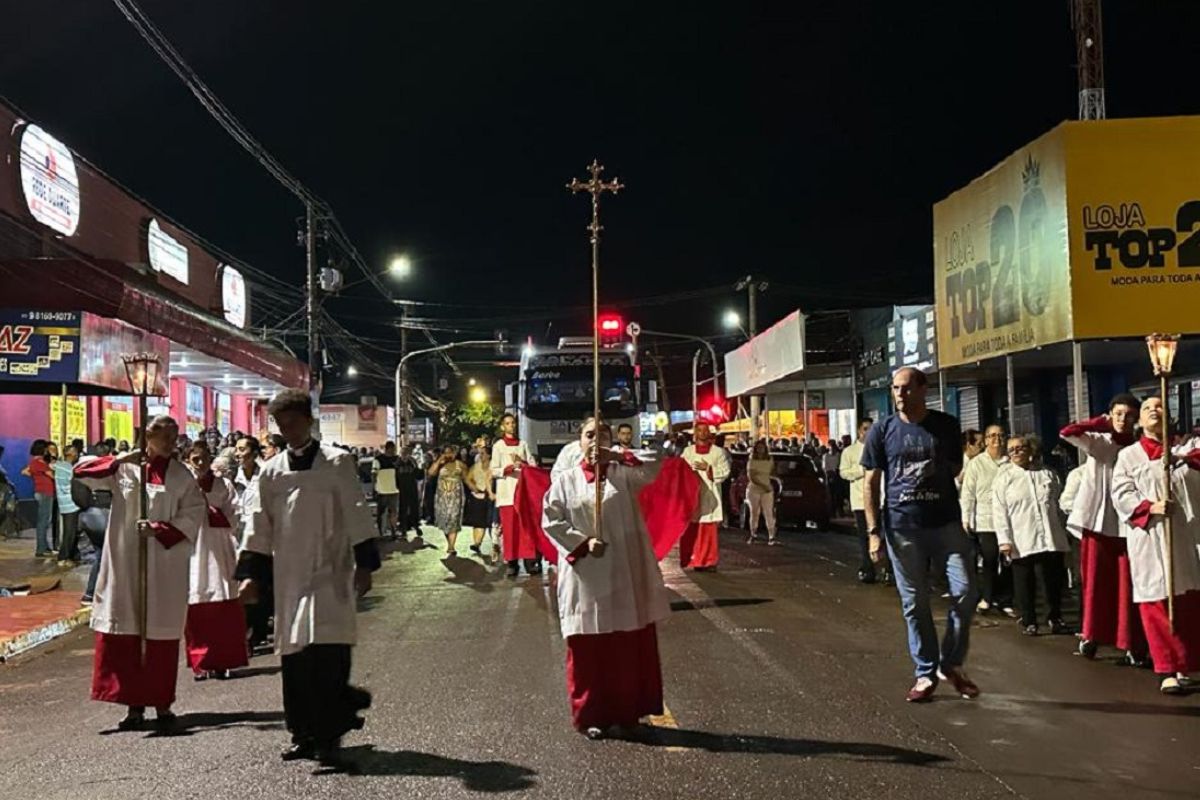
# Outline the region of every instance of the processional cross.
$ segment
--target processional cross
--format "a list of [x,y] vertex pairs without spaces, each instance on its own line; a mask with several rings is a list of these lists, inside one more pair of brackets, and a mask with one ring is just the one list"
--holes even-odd
[[[604,168],[595,158],[588,168],[590,178],[587,182],[574,178],[566,187],[573,193],[586,192],[591,195],[592,217],[587,229],[590,233],[590,240],[592,256],[592,296],[593,386],[594,442],[599,445],[601,420],[600,405],[599,308],[599,246],[601,226],[599,219],[599,198],[605,191],[615,194],[625,187],[617,178],[605,182],[600,178]],[[603,482],[600,464],[596,464],[594,522],[595,536],[603,541],[601,506],[603,495]]]

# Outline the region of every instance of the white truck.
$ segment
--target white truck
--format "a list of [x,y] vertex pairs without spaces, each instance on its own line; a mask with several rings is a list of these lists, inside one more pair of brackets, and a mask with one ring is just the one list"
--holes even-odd
[[[582,422],[593,410],[593,346],[590,337],[565,337],[554,347],[525,346],[522,351],[518,381],[505,387],[506,410],[518,415],[519,435],[528,445],[536,461],[543,466],[551,465],[561,449],[569,442],[577,440]],[[622,343],[615,347],[606,347],[600,351],[601,412],[606,421],[615,428],[623,422],[632,425],[636,435],[639,430],[639,413],[644,410],[643,393],[651,407],[657,402],[657,384],[652,381],[646,382],[646,392],[641,392],[633,344]]]

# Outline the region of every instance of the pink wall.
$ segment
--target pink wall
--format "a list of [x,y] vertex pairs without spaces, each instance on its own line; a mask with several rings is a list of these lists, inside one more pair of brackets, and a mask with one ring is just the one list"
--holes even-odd
[[245,395],[233,394],[231,400],[231,423],[233,430],[253,433],[252,419],[253,399]]
[[186,421],[186,381],[181,378],[170,378],[170,389],[169,393],[170,403],[170,414],[175,419],[182,429]]
[[49,413],[49,397],[37,395],[0,395],[0,444],[5,450],[0,461],[12,482],[19,498],[32,498],[32,485],[29,479],[19,474],[29,459],[29,450],[33,440],[48,438],[50,434]]

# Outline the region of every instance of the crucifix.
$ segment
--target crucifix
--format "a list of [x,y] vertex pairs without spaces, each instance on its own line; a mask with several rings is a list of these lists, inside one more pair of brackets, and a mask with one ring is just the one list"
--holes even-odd
[[[566,186],[572,193],[585,192],[591,194],[592,208],[592,217],[587,229],[590,233],[592,264],[593,413],[594,421],[594,442],[598,447],[600,440],[601,413],[600,406],[600,374],[598,301],[599,245],[601,226],[599,220],[599,202],[601,194],[608,192],[615,194],[625,187],[617,178],[605,182],[600,178],[604,168],[595,158],[588,168],[590,179],[585,182],[575,178]],[[601,506],[603,495],[603,481],[599,450],[597,446],[595,470],[596,474],[595,486],[594,529],[596,538],[603,540]]]

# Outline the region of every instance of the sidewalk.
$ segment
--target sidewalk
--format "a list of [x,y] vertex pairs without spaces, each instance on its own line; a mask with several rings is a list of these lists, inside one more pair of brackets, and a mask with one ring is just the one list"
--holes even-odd
[[79,599],[85,587],[90,565],[82,565],[70,570],[60,568],[52,561],[34,558],[35,544],[32,531],[25,531],[21,538],[0,540],[0,587],[14,592],[14,596],[0,596],[0,663],[6,660],[89,622],[91,615],[91,606],[82,606]]

